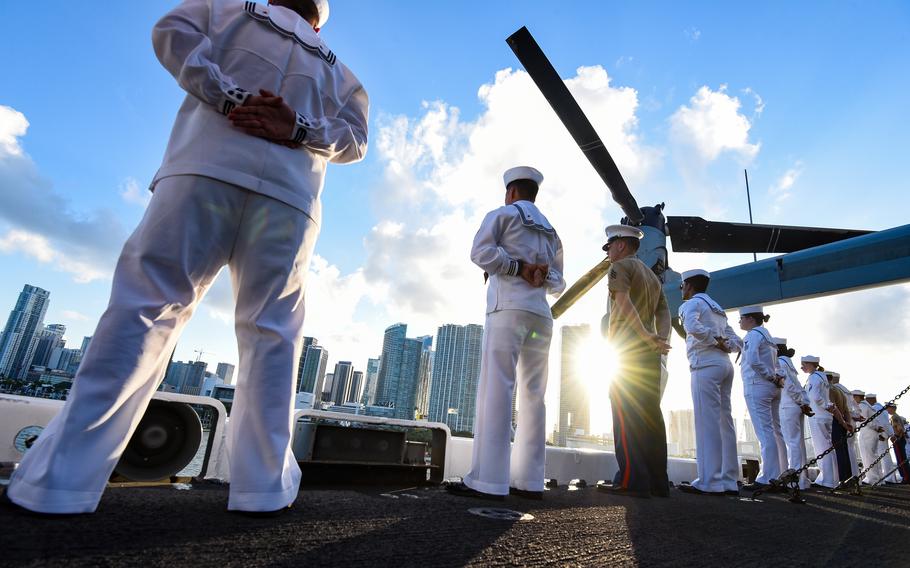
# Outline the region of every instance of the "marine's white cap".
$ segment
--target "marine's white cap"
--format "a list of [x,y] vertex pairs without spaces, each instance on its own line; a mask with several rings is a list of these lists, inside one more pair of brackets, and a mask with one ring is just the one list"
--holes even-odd
[[857,389],[856,390],[852,390],[851,393],[852,395],[865,396],[865,392],[861,390]]
[[708,271],[701,269],[691,269],[693,270],[688,270],[681,273],[681,279],[684,281],[692,277],[697,276],[703,276],[710,279],[710,274]]
[[887,408],[897,408],[897,407],[896,403],[890,402],[889,402],[884,405],[886,409]]
[[328,0],[313,0],[319,16],[318,22],[316,26],[318,28],[322,28],[326,23],[329,17],[330,12]]
[[806,355],[806,356],[801,357],[801,362],[804,363],[813,363],[817,364],[820,362],[820,358],[817,356],[810,355]]
[[786,338],[774,337],[773,339],[772,337],[772,342],[777,345],[785,345],[787,344],[787,340]]
[[877,398],[877,394],[873,393],[868,393],[864,396],[867,398]]
[[615,225],[606,226],[605,231],[608,242],[616,238],[627,237],[642,239],[644,234],[641,230],[636,227],[626,225],[617,224]]
[[506,188],[514,181],[525,179],[533,181],[539,186],[543,181],[543,175],[535,168],[528,166],[519,166],[508,169],[504,172],[503,177],[504,184]]
[[739,313],[741,316],[745,315],[754,314],[763,314],[763,306],[754,305],[752,306],[747,306],[739,309]]

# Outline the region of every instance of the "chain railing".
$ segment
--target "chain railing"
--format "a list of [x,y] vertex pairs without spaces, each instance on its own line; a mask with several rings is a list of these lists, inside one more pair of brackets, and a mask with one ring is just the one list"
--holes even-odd
[[[884,412],[889,404],[893,404],[910,390],[909,384],[892,399],[851,431],[845,436],[802,466],[797,469],[788,469],[778,478],[769,481],[770,489],[758,489],[753,493],[753,497],[759,496],[766,491],[793,491],[790,501],[796,503],[805,503],[804,499],[800,496],[799,479],[801,475],[820,460],[835,450],[838,444],[845,444]],[[839,483],[832,491],[837,491],[849,485],[854,485],[857,493],[859,489],[859,483],[863,476],[873,466],[869,466],[864,472]],[[885,455],[881,455],[874,463],[878,463]]]
[[[883,483],[885,483],[887,478],[899,470],[899,469],[910,461],[910,458],[905,458],[904,460],[897,464],[897,466],[895,467],[875,483],[871,487],[876,487]],[[890,449],[894,449],[894,444],[892,444]]]

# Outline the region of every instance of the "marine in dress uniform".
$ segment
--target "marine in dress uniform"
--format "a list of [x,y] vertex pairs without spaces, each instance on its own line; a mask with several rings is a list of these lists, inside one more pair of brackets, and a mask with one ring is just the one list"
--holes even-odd
[[367,145],[368,96],[359,81],[316,34],[328,17],[328,3],[320,0],[298,12],[282,6],[227,0],[184,0],[155,25],[152,36],[155,54],[187,93],[174,124],[164,159],[153,181],[153,196],[142,221],[125,245],[115,271],[110,302],[97,327],[66,404],[24,458],[10,483],[8,497],[16,504],[37,512],[74,514],[94,511],[109,477],[157,387],[182,329],[223,266],[230,268],[236,302],[235,325],[239,347],[238,385],[228,433],[231,479],[228,509],[249,512],[281,512],[296,499],[301,474],[291,449],[294,380],[302,337],[305,281],[320,222],[320,199],[327,163],[352,163],[364,158]]
[[[818,455],[832,446],[832,435],[835,405],[830,401],[828,380],[820,366],[820,357],[808,355],[801,358],[801,370],[809,375],[805,387],[814,416],[810,420],[810,430],[813,444],[814,454]],[[813,484],[830,488],[836,487],[839,482],[835,453],[830,453],[817,462],[820,472]]]
[[829,396],[836,410],[832,424],[832,445],[834,446],[838,476],[841,481],[845,481],[851,477],[853,473],[850,463],[849,442],[847,434],[853,430],[853,426],[849,422],[849,408],[843,392],[836,388],[834,382],[834,373],[830,371],[824,371],[829,383]]
[[[558,296],[564,289],[562,245],[556,231],[534,202],[543,177],[535,168],[522,166],[507,170],[503,178],[506,189],[505,205],[488,213],[474,239],[470,257],[489,277],[480,377],[478,382],[472,464],[462,483],[448,484],[447,490],[457,495],[500,498],[512,492],[525,497],[540,498],[544,489],[546,420],[544,398],[547,384],[548,356],[553,324],[547,294]],[[510,452],[512,396],[518,388],[518,411],[514,445]]]
[[744,388],[744,395],[751,420],[760,444],[761,462],[760,472],[754,484],[745,486],[746,489],[755,489],[763,487],[779,477],[787,465],[787,456],[786,447],[781,431],[779,411],[783,381],[777,370],[777,348],[770,333],[763,325],[769,318],[763,311],[762,306],[748,306],[740,309],[740,327],[746,332],[740,365]]
[[680,485],[680,491],[711,495],[738,494],[739,462],[737,453],[735,425],[732,417],[731,394],[734,372],[729,353],[742,351],[742,342],[730,326],[723,308],[706,293],[711,275],[705,270],[698,269],[683,272],[681,287],[683,302],[679,309],[679,317],[686,334],[686,348],[691,376],[691,387],[695,420],[697,478],[688,485]]
[[[832,372],[830,379],[830,386],[838,391],[843,395],[846,402],[846,411],[843,415],[844,420],[851,427],[847,430],[855,429],[861,421],[859,414],[859,410],[851,391],[840,382],[840,373]],[[855,435],[848,439],[846,443],[850,468],[850,476],[857,476],[859,472],[857,456],[857,441],[859,436]]]
[[[783,390],[779,407],[781,430],[787,453],[787,469],[799,470],[807,463],[805,444],[805,417],[813,415],[807,394],[800,383],[797,371],[792,361],[795,351],[787,348],[787,339],[774,337],[773,342],[778,346],[777,373],[783,377]],[[803,490],[808,489],[811,485],[807,472],[803,471],[799,478],[799,488]]]
[[893,402],[886,405],[886,410],[890,416],[890,420],[894,431],[893,445],[895,457],[902,484],[910,484],[910,465],[907,460],[906,446],[907,438],[907,420],[896,413],[897,407]]
[[[870,468],[871,464],[875,461],[880,453],[878,449],[879,442],[884,433],[884,429],[880,424],[877,417],[870,422],[859,432],[861,457],[863,468],[868,470],[861,481],[865,484],[873,485],[879,482],[883,476],[881,462]],[[877,395],[872,393],[868,395],[860,390],[852,391],[861,413],[863,422],[867,421],[874,415],[876,411],[866,397],[871,395],[873,401]]]
[[669,351],[670,315],[660,281],[652,271],[635,256],[644,233],[639,229],[624,225],[611,225],[606,228],[607,243],[603,247],[612,263],[608,275],[609,298],[606,335],[619,356],[619,369],[610,387],[610,395],[616,456],[619,468],[610,486],[598,486],[599,490],[621,495],[640,497],[667,497],[669,493],[667,462],[666,434],[660,404],[661,355]]

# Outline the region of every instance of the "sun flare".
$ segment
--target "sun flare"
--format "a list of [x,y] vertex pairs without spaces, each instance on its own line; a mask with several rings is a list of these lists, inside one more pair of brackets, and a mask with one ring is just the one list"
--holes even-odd
[[[574,360],[576,376],[580,378],[587,387],[589,398],[593,405],[609,407],[609,393],[610,385],[618,368],[618,355],[612,345],[606,340],[599,337],[592,337],[580,343],[576,351]],[[597,414],[593,411],[592,417]]]

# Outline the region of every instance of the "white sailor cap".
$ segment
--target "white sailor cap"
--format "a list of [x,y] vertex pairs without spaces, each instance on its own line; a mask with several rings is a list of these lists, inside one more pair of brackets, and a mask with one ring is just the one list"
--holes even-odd
[[861,390],[857,389],[856,390],[852,390],[851,393],[853,395],[861,396],[865,396],[865,392]]
[[873,393],[870,392],[870,393],[865,394],[865,397],[868,398],[877,398],[877,394]]
[[323,28],[328,19],[330,11],[329,6],[328,0],[313,0],[319,16],[316,28]]
[[708,271],[701,269],[691,269],[693,270],[688,270],[681,273],[681,279],[684,281],[692,277],[697,276],[703,276],[710,279],[710,274]]
[[754,305],[752,306],[746,306],[739,309],[739,314],[742,316],[752,314],[763,314],[763,306]]
[[772,337],[772,342],[776,345],[787,345],[787,340],[786,338],[774,337],[773,339]]
[[543,175],[535,168],[528,166],[518,166],[506,170],[503,175],[504,186],[508,189],[508,185],[514,181],[525,179],[533,181],[539,186],[543,181]]
[[817,356],[810,355],[806,355],[806,356],[801,357],[801,362],[804,363],[813,363],[817,364],[820,363],[820,358]]

